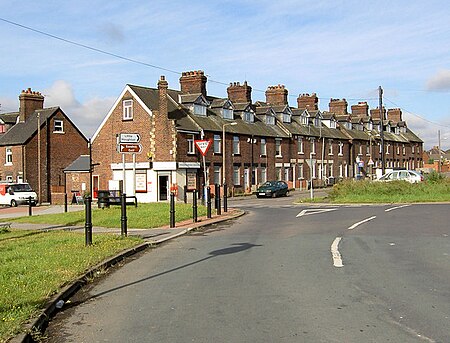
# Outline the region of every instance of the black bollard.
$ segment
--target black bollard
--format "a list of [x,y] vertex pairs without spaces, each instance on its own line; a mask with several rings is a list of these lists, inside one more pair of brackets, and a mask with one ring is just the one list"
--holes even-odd
[[29,216],[32,216],[32,199],[31,195],[28,199],[28,204],[29,208],[28,210]]
[[64,212],[67,213],[68,211],[68,197],[66,192],[64,195]]
[[90,196],[86,196],[85,199],[85,245],[88,246],[92,245],[92,218],[91,207],[92,199]]
[[223,199],[224,203],[223,204],[223,208],[224,212],[227,212],[228,211],[227,204],[228,206],[227,201],[227,197],[228,199],[227,192],[227,185],[228,184],[224,183],[223,188]]
[[186,205],[187,201],[187,186],[184,186],[184,202]]
[[215,188],[214,197],[215,195],[214,204],[216,211],[218,207],[218,199],[219,189],[219,185],[217,184],[215,184]]
[[121,196],[121,235],[122,237],[126,237],[127,235],[127,223],[126,204],[126,195],[124,192]]
[[211,218],[212,217],[211,212],[211,191],[209,185],[207,188],[207,218]]
[[193,200],[193,221],[194,223],[197,222],[198,216],[197,196],[197,191],[195,190],[194,189]]
[[216,197],[217,199],[217,215],[221,215],[221,201],[220,186],[218,185]]
[[170,228],[174,228],[175,226],[175,195],[172,191],[170,194]]

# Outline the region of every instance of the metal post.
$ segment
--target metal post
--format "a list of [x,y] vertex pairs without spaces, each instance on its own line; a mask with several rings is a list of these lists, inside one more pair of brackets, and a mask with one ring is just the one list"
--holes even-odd
[[215,198],[214,205],[215,203],[215,208],[217,211],[218,205],[218,201],[219,185],[217,184],[215,184],[215,193],[214,191]]
[[217,215],[221,215],[221,202],[220,187],[221,186],[217,185],[217,192],[216,196],[217,200]]
[[68,197],[66,192],[64,195],[64,212],[67,213],[68,211]]
[[198,214],[197,197],[197,192],[198,191],[194,190],[193,203],[193,221],[194,223],[197,222]]
[[381,157],[382,171],[382,175],[386,174],[385,173],[385,164],[384,137],[384,115],[382,105],[382,99],[383,91],[380,85],[379,88],[379,105],[380,117],[381,125],[380,130],[381,150]]
[[86,196],[85,199],[85,245],[88,246],[92,245],[92,224],[91,207],[92,199],[90,196]]
[[227,212],[228,211],[227,200],[227,184],[225,184],[227,183],[223,184],[223,199],[224,203],[223,204],[224,212]]
[[175,195],[172,191],[170,194],[170,228],[174,228],[175,226]]
[[184,202],[186,205],[187,201],[187,186],[184,186]]
[[212,217],[211,214],[211,191],[209,185],[207,188],[207,218],[211,218]]
[[127,223],[126,204],[126,193],[122,193],[121,196],[121,235],[122,237],[127,236]]
[[29,210],[28,213],[29,211],[29,216],[32,216],[32,199],[31,195],[28,199]]

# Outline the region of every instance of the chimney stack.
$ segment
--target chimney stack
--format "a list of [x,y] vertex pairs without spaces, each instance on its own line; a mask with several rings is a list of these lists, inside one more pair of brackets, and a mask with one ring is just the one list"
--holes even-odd
[[195,94],[202,93],[205,97],[207,93],[206,88],[207,78],[202,70],[194,71],[183,72],[180,78],[180,82],[181,92],[184,94]]
[[31,114],[38,110],[43,109],[44,100],[44,96],[40,92],[32,91],[30,87],[26,90],[23,90],[19,96],[19,102],[20,106],[19,111],[19,122],[25,122]]
[[266,97],[266,102],[270,105],[275,105],[273,106],[282,105],[287,105],[288,103],[287,97],[288,95],[288,91],[285,87],[284,85],[280,85],[274,86],[269,86],[266,91],[265,93]]
[[159,101],[158,110],[154,111],[153,120],[154,139],[153,152],[153,161],[173,161],[175,157],[175,148],[174,150],[176,136],[175,133],[173,120],[170,120],[168,116],[168,101],[167,96],[168,82],[165,80],[165,76],[161,76],[158,82],[158,93]]
[[243,85],[239,85],[241,83],[237,82],[230,83],[230,85],[227,89],[228,97],[232,102],[237,103],[251,103],[252,101],[251,97],[252,87],[247,84],[247,81],[244,81]]
[[345,98],[343,99],[335,99],[331,98],[330,100],[329,107],[329,111],[338,115],[344,115],[348,114],[347,109],[348,104]]
[[402,112],[400,108],[395,108],[393,109],[388,109],[387,114],[387,119],[395,123],[401,122],[402,120]]
[[307,93],[305,94],[301,94],[297,99],[298,108],[300,109],[313,110],[318,110],[318,98],[315,92],[310,95]]
[[[380,110],[378,106],[376,109],[371,109],[370,111],[370,115],[372,119],[376,120],[380,120]],[[382,109],[383,115],[384,120],[386,117],[386,110],[384,107]]]
[[358,104],[354,105],[351,106],[352,116],[352,117],[363,118],[367,117],[369,114],[369,107],[367,103],[368,102],[358,102]]

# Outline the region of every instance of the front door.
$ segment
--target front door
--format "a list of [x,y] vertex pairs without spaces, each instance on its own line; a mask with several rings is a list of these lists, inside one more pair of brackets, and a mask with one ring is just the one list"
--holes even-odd
[[168,200],[169,179],[169,176],[165,175],[160,175],[158,179],[159,187],[159,201],[164,201]]

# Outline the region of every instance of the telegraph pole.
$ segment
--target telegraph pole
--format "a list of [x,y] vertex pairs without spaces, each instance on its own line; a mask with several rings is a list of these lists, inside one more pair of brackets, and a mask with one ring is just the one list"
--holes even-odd
[[380,132],[381,148],[381,157],[382,171],[382,175],[386,174],[385,173],[385,160],[384,141],[384,115],[382,107],[382,97],[383,91],[380,85],[379,88],[379,108],[380,112],[381,128]]

